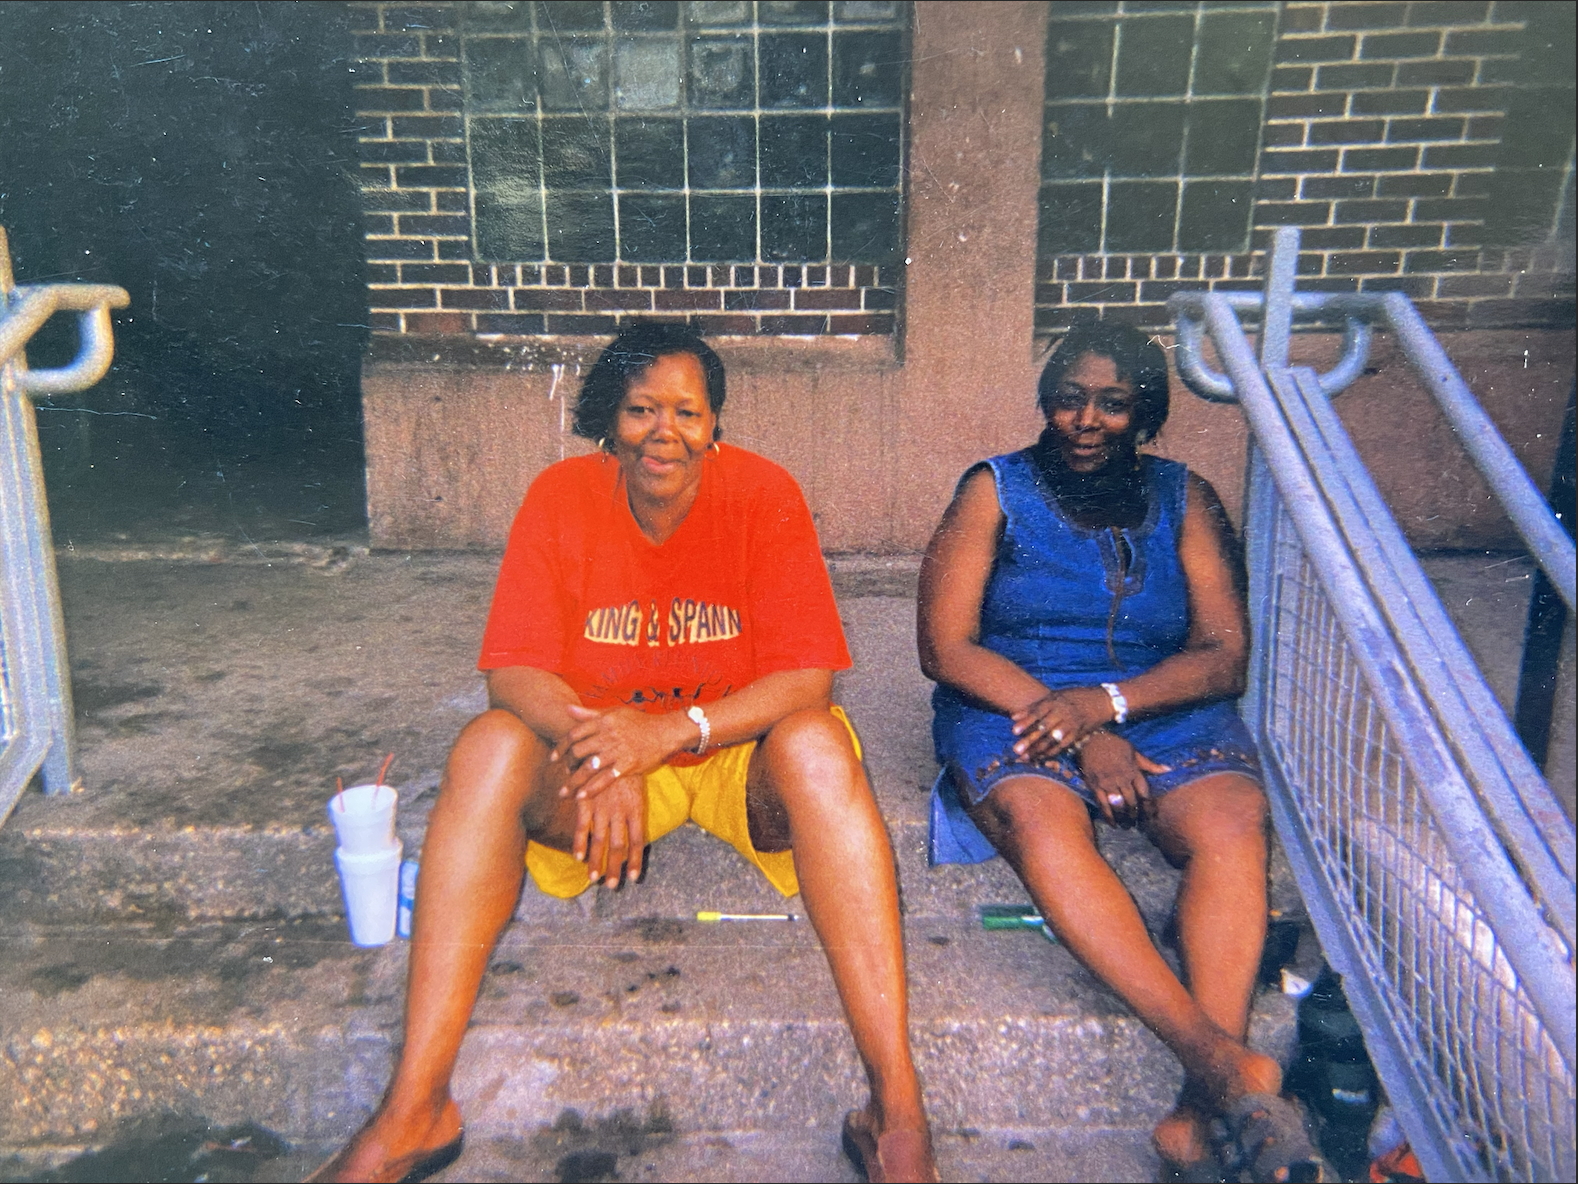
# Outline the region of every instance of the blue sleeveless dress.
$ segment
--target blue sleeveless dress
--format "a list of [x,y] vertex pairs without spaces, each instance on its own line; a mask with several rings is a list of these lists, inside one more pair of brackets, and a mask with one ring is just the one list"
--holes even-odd
[[[1031,448],[983,462],[992,472],[1006,522],[982,603],[980,644],[1009,658],[1052,690],[1128,679],[1185,648],[1188,629],[1187,583],[1177,549],[1186,506],[1186,467],[1178,462],[1141,456],[1148,507],[1142,523],[1133,529],[1083,528],[1066,517],[1039,477]],[[935,751],[943,770],[932,792],[930,863],[982,862],[997,853],[964,812],[1008,776],[1041,776],[1068,786],[1094,806],[1096,800],[1071,757],[1055,758],[1051,766],[1023,763],[1014,751],[1010,718],[973,703],[943,684],[933,694]],[[1172,769],[1147,778],[1154,798],[1209,774],[1233,771],[1261,780],[1254,744],[1231,699],[1218,699],[1110,728],[1150,759]],[[1124,571],[1119,535],[1130,558]]]

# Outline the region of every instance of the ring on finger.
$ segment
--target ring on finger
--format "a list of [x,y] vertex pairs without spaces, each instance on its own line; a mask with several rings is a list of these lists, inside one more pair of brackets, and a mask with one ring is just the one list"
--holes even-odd
[[1051,733],[1051,738],[1056,742],[1062,743],[1064,737],[1064,732],[1059,728],[1054,728]]
[[620,771],[616,768],[611,768],[611,774],[612,778],[617,779],[621,776]]
[[1114,807],[1121,807],[1124,803],[1124,799],[1121,795],[1113,794],[1108,797],[1109,804]]
[[590,759],[590,766],[593,771],[598,771],[601,767],[600,757],[594,754]]

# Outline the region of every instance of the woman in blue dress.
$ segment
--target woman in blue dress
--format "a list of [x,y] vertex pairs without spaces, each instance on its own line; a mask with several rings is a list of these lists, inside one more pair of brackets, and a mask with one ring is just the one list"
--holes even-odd
[[[1208,1137],[1213,1117],[1228,1119],[1255,1179],[1320,1179],[1321,1166],[1289,1102],[1280,1098],[1280,1066],[1246,1047],[1248,1013],[1266,930],[1267,812],[1253,743],[1234,706],[1244,687],[1249,642],[1234,532],[1211,485],[1178,463],[1138,453],[1168,415],[1166,355],[1134,329],[1098,322],[1074,328],[1050,355],[1037,390],[1048,428],[1033,447],[981,463],[966,473],[928,549],[920,581],[919,648],[924,672],[936,682],[934,736],[941,773],[932,809],[932,862],[974,862],[1000,854],[1009,860],[1060,942],[1125,1001],[1180,1059],[1188,1077],[1178,1105],[1154,1130],[1162,1160],[1187,1179],[1221,1172]],[[1110,825],[1140,826],[1183,873],[1176,907],[1182,982],[1158,952],[1131,897],[1095,847],[1095,814]]]

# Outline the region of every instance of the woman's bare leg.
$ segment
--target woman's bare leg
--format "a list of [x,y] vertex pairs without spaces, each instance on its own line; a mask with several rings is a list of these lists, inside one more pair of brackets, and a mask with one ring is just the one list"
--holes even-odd
[[1241,1041],[1246,1035],[1250,1006],[1266,933],[1267,818],[1265,797],[1253,781],[1233,773],[1199,779],[1159,799],[1151,833],[1160,848],[1183,872],[1177,903],[1177,920],[1182,958],[1190,992],[1205,1012],[1230,1035]]
[[748,793],[752,840],[760,851],[791,849],[807,912],[823,946],[871,1087],[870,1118],[874,1132],[929,1132],[909,1043],[906,978],[894,864],[890,842],[867,778],[842,723],[826,711],[806,710],[787,717],[772,729],[753,755]]
[[[395,1075],[373,1120],[313,1179],[371,1181],[400,1179],[415,1159],[452,1141],[461,1131],[461,1118],[448,1087],[490,953],[514,910],[521,889],[527,833],[562,831],[565,808],[553,791],[557,784],[545,771],[548,748],[511,713],[492,709],[470,722],[452,749],[423,844],[420,888],[413,923],[405,1014],[405,1038]],[[573,829],[573,804],[567,812]]]
[[971,816],[1016,870],[1059,939],[1093,973],[1124,999],[1137,1015],[1178,1057],[1190,1078],[1201,1084],[1207,1104],[1217,1108],[1242,1094],[1280,1089],[1280,1070],[1273,1060],[1248,1051],[1240,1035],[1228,1032],[1192,997],[1158,952],[1131,897],[1096,848],[1091,820],[1084,802],[1067,788],[1037,776],[1001,781]]
[[[1248,778],[1233,773],[1204,777],[1160,798],[1149,833],[1164,853],[1183,873],[1177,903],[1179,943],[1188,990],[1200,1007],[1220,1029],[1241,1042],[1246,1038],[1250,1006],[1266,932],[1266,803],[1260,788]],[[1159,1123],[1153,1135],[1159,1152],[1175,1163],[1193,1163],[1210,1154],[1205,1125],[1207,1118],[1192,1082],[1186,1084],[1179,1107]]]

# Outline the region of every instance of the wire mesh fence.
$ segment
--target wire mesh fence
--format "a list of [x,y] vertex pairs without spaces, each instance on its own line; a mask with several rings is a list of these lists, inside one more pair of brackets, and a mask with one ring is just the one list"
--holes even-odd
[[1272,594],[1264,627],[1263,737],[1328,883],[1337,894],[1360,959],[1440,1126],[1462,1139],[1457,1153],[1492,1179],[1529,1180],[1574,1179],[1575,1097],[1573,1076],[1509,961],[1502,944],[1444,841],[1435,818],[1284,507],[1279,502],[1272,516]]

